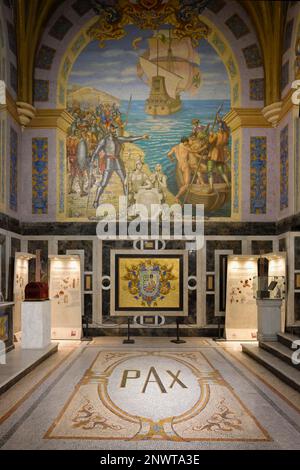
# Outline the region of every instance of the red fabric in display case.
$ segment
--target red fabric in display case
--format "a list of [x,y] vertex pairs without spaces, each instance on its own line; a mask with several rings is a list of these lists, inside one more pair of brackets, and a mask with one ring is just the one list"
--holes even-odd
[[48,285],[47,283],[39,282],[31,282],[26,285],[25,290],[25,300],[29,301],[37,301],[48,300],[49,298],[49,294]]

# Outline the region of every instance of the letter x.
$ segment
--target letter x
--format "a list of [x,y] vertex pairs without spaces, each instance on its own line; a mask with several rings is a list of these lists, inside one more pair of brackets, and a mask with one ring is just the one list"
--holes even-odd
[[173,382],[171,384],[169,388],[173,388],[173,386],[175,383],[176,382],[183,388],[188,388],[182,381],[178,379],[178,377],[181,371],[179,370],[176,374],[175,376],[171,371],[167,370],[167,373],[173,378]]

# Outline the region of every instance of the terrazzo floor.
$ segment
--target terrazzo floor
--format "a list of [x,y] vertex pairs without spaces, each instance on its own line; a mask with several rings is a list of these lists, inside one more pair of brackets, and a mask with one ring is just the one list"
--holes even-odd
[[122,345],[122,338],[97,338],[89,343],[61,342],[58,353],[52,356],[0,397],[0,450],[17,449],[99,449],[108,450],[137,449],[156,450],[190,449],[300,449],[300,395],[242,353],[239,344],[226,342],[218,343],[206,338],[186,338],[186,344],[176,345],[167,338],[136,338],[135,345]]

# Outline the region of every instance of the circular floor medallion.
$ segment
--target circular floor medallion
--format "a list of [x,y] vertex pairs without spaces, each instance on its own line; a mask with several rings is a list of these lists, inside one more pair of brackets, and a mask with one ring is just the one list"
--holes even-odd
[[179,416],[188,411],[196,404],[200,397],[200,387],[196,377],[190,368],[181,362],[175,359],[162,356],[151,355],[131,358],[117,365],[108,379],[107,393],[114,404],[119,408],[132,416],[137,416],[146,418],[156,421],[172,417]]

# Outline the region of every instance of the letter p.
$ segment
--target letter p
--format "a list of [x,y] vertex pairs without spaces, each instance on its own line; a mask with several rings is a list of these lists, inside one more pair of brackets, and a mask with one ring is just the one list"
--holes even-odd
[[[140,378],[140,370],[124,370],[121,382],[120,388],[125,388],[128,379],[136,379]],[[134,373],[136,375],[130,375],[130,373]]]

